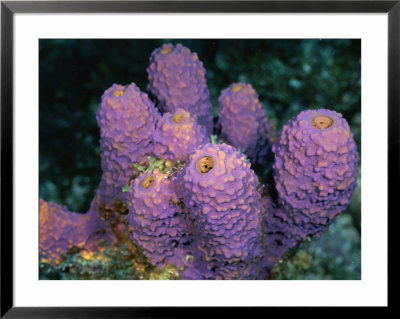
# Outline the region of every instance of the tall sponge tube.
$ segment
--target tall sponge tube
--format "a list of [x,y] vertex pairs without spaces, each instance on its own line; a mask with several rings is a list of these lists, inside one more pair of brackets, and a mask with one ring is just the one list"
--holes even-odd
[[205,70],[196,53],[192,53],[189,49],[181,44],[174,45],[169,43],[153,51],[150,58],[150,64],[147,70],[149,81],[148,89],[158,99],[158,107],[164,112],[174,112],[179,108],[189,111],[191,115],[195,117],[200,125],[204,126],[208,137],[213,133],[213,123],[212,106],[210,100],[210,96],[206,81]]
[[232,147],[226,144],[206,144],[195,151],[191,156],[184,175],[185,197],[185,205],[190,209],[196,228],[201,235],[197,240],[198,249],[202,251],[209,270],[214,272],[217,279],[255,279],[258,275],[258,261],[261,256],[261,228],[262,212],[260,196],[257,189],[258,185],[258,180],[245,156]]
[[117,198],[126,202],[129,198],[128,194],[122,192],[122,188],[127,186],[133,174],[132,163],[146,160],[148,156],[153,154],[153,143],[152,138],[155,128],[157,122],[161,117],[148,95],[144,93],[133,83],[127,86],[115,84],[105,91],[101,99],[101,102],[96,114],[97,122],[100,130],[101,165],[103,173],[101,182],[97,193],[97,198],[110,206]]
[[218,100],[219,102],[218,123],[221,129],[221,137],[229,144],[239,149],[243,150],[253,163],[263,164],[267,161],[267,156],[271,151],[271,146],[275,136],[275,130],[266,116],[262,105],[255,90],[250,84],[241,82],[232,84],[221,92]]
[[345,209],[349,203],[357,185],[358,167],[359,156],[353,135],[347,122],[340,114],[335,111],[324,109],[302,111],[297,117],[290,120],[283,128],[279,142],[272,147],[275,154],[274,175],[280,205],[286,210],[293,224],[301,227],[308,236],[323,232],[337,215]]

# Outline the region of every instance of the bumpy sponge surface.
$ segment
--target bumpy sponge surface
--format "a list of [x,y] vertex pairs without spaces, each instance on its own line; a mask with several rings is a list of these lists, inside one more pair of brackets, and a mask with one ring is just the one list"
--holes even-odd
[[319,233],[329,225],[333,218],[346,208],[357,185],[358,165],[359,157],[356,144],[347,122],[340,114],[334,111],[324,109],[303,111],[295,118],[289,121],[283,128],[279,142],[273,148],[275,155],[274,173],[276,185],[281,205],[291,212],[290,216],[295,225],[302,225],[308,235]]
[[192,53],[189,49],[180,44],[175,45],[169,44],[165,44],[153,51],[150,60],[150,64],[147,70],[149,79],[149,83],[148,88],[157,99],[159,103],[158,106],[165,112],[173,112],[180,108],[187,110],[192,116],[196,117],[198,123],[206,128],[207,137],[211,135],[213,131],[213,124],[212,107],[208,88],[206,83],[205,70],[196,53]]
[[202,235],[198,240],[198,249],[202,251],[209,270],[213,271],[218,279],[244,279],[256,277],[257,268],[255,265],[261,253],[260,245],[261,229],[261,211],[260,196],[257,190],[258,181],[256,176],[250,168],[250,163],[246,160],[245,156],[232,147],[226,144],[206,144],[198,149],[191,155],[183,177],[185,184],[185,205],[189,207],[198,231]]
[[191,113],[179,108],[173,113],[165,113],[161,119],[157,124],[156,130],[154,134],[154,155],[173,161],[180,160],[185,161],[195,148],[208,142],[208,138],[206,136],[204,127],[200,126],[190,114]]
[[221,136],[229,144],[237,148],[245,151],[246,155],[250,158],[252,162],[262,164],[266,161],[266,157],[271,148],[271,141],[274,135],[274,129],[270,122],[266,116],[262,105],[259,100],[256,92],[250,84],[242,83],[234,83],[222,91],[219,97],[219,125],[221,129]]
[[61,260],[62,254],[67,253],[70,248],[75,247],[89,251],[97,250],[101,246],[103,241],[109,244],[115,243],[115,237],[108,226],[106,222],[101,220],[96,211],[91,210],[85,214],[70,212],[66,207],[40,199],[39,206],[39,256],[41,261],[54,264],[58,264]]
[[268,276],[268,272],[271,267],[278,262],[287,250],[294,247],[300,243],[307,235],[304,229],[293,223],[292,219],[284,208],[274,203],[271,197],[268,195],[262,198],[263,208],[264,208],[263,231],[264,235],[263,242],[264,259],[262,263],[266,273],[263,275]]
[[100,132],[101,164],[103,172],[102,180],[99,188],[100,196],[106,203],[111,203],[117,198],[124,200],[128,200],[127,193],[122,193],[122,188],[128,184],[129,180],[133,173],[132,163],[141,161],[146,159],[148,155],[152,155],[153,148],[152,137],[155,130],[156,123],[161,117],[153,104],[147,95],[141,92],[139,88],[133,83],[128,86],[124,86],[115,84],[110,88],[105,91],[101,99],[101,103],[96,113],[96,117]]
[[178,197],[175,192],[171,180],[167,179],[168,176],[156,169],[138,177],[132,182],[130,190],[129,214],[127,216],[127,220],[134,230],[132,238],[138,245],[144,249],[145,254],[150,260],[152,264],[158,267],[164,266],[167,263],[172,263],[179,267],[185,265],[186,249],[191,243],[190,220],[184,210],[178,204]]
[[43,262],[49,262],[57,265],[61,260],[62,254],[66,253],[72,246],[82,247],[84,246],[89,235],[87,231],[86,226],[89,220],[89,216],[76,213],[70,213],[65,206],[61,206],[54,203],[46,202],[40,199],[39,208],[39,250],[40,260]]

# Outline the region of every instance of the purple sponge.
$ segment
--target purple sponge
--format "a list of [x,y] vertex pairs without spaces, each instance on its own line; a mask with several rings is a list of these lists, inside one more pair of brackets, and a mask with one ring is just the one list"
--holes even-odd
[[205,70],[196,53],[192,53],[189,49],[179,44],[175,46],[171,44],[165,44],[153,51],[150,60],[150,64],[147,70],[149,79],[149,83],[148,88],[157,99],[160,107],[163,112],[174,112],[179,108],[189,111],[192,116],[196,117],[198,123],[206,128],[207,137],[211,135],[213,131],[213,125],[212,106],[210,100],[209,91],[206,83]]
[[172,182],[167,175],[162,173],[157,168],[138,177],[132,182],[130,190],[129,213],[127,216],[127,220],[134,230],[132,238],[138,245],[144,249],[145,254],[150,260],[152,264],[158,267],[162,267],[167,263],[172,263],[181,268],[186,263],[186,252],[191,243],[190,220],[183,209],[178,204],[178,197],[175,192]]
[[104,240],[108,244],[114,244],[116,239],[108,223],[100,219],[97,212],[92,210],[85,214],[70,212],[66,207],[40,199],[39,206],[39,255],[40,261],[54,264],[56,265],[60,263],[62,259],[62,254],[68,253],[68,250],[74,247],[90,252],[98,250]]
[[202,251],[209,270],[213,271],[218,279],[248,279],[257,277],[258,267],[257,262],[261,255],[261,207],[260,196],[257,190],[258,181],[256,176],[250,168],[250,163],[246,160],[245,156],[227,144],[207,144],[197,149],[190,157],[185,172],[184,178],[185,186],[185,204],[189,209],[194,219],[197,230],[201,235],[197,242],[198,249]]
[[274,175],[280,203],[288,211],[293,224],[301,226],[307,235],[317,234],[323,231],[340,212],[344,210],[349,203],[357,185],[358,165],[359,157],[356,144],[347,122],[339,113],[324,109],[303,111],[295,118],[289,121],[283,128],[279,142],[272,148],[275,154]]
[[250,84],[242,83],[234,83],[220,93],[219,100],[219,125],[221,129],[221,137],[231,145],[239,149],[243,150],[253,163],[264,164],[267,155],[271,148],[271,140],[274,134],[274,129],[266,116],[262,105],[258,99],[258,95]]
[[89,220],[89,216],[76,213],[70,213],[65,206],[61,206],[54,203],[48,203],[40,199],[39,220],[39,256],[41,261],[57,264],[61,261],[62,254],[66,253],[71,248],[74,246],[81,248],[84,246],[89,235],[86,226]]
[[101,99],[101,103],[96,113],[96,117],[100,132],[101,163],[103,174],[97,197],[104,201],[107,205],[111,205],[116,198],[123,200],[128,200],[127,193],[122,193],[122,188],[127,185],[133,173],[132,163],[146,160],[148,155],[152,155],[153,150],[152,137],[155,130],[156,122],[160,119],[160,115],[147,95],[141,92],[139,88],[133,83],[128,86],[113,84],[112,87],[105,91]]
[[292,219],[286,210],[282,207],[275,205],[271,197],[268,195],[262,199],[264,211],[263,228],[263,235],[264,233],[263,243],[264,259],[262,263],[265,268],[266,273],[263,274],[268,277],[268,272],[271,267],[276,264],[287,250],[296,246],[308,235],[303,228],[293,223]]
[[162,118],[157,124],[156,130],[154,134],[154,155],[173,161],[179,160],[181,161],[185,161],[195,148],[208,142],[205,132],[205,129],[197,123],[190,113],[182,109],[178,108],[174,113],[165,113]]

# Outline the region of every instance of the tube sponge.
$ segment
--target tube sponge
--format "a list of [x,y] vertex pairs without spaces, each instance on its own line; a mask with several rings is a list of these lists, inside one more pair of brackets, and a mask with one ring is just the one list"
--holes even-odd
[[39,208],[39,257],[42,262],[49,262],[57,265],[61,260],[62,255],[74,246],[79,247],[83,247],[88,237],[88,233],[85,227],[88,221],[88,216],[76,213],[70,213],[65,206],[61,206],[54,203],[48,203],[40,199]]
[[178,197],[175,192],[171,180],[167,179],[168,175],[162,173],[157,169],[141,175],[132,182],[130,189],[129,213],[127,219],[129,223],[133,228],[132,240],[144,249],[146,255],[152,264],[158,267],[162,267],[167,263],[172,263],[181,268],[185,264],[186,250],[191,243],[190,225],[190,221],[187,217],[185,212],[180,206],[175,204],[178,202]]
[[178,108],[174,113],[165,113],[159,122],[158,120],[156,129],[154,133],[154,154],[169,160],[176,161],[176,160],[185,161],[195,148],[208,142],[205,132],[205,129],[197,123],[190,113],[182,109]]
[[165,44],[153,51],[150,58],[150,64],[147,69],[149,80],[148,90],[158,99],[158,105],[163,112],[174,112],[179,108],[184,109],[197,119],[198,123],[206,128],[207,137],[211,135],[213,131],[213,123],[212,108],[209,91],[206,83],[205,70],[196,53],[192,53],[189,49],[180,44],[175,45],[169,44]]
[[340,114],[334,111],[324,109],[303,111],[296,117],[288,122],[283,128],[279,142],[272,147],[275,154],[274,175],[280,203],[284,208],[290,211],[290,215],[295,225],[301,225],[308,235],[320,233],[330,224],[333,218],[346,208],[357,185],[358,165],[359,157],[356,144],[347,122]]
[[133,83],[128,86],[113,84],[111,88],[107,89],[104,93],[101,99],[101,103],[96,113],[96,117],[100,132],[101,164],[103,172],[102,180],[100,184],[98,197],[103,199],[109,206],[117,198],[124,200],[128,200],[127,193],[122,193],[122,188],[127,185],[133,173],[132,163],[147,159],[147,155],[151,155],[153,151],[152,138],[155,129],[156,123],[161,117],[157,110],[147,95],[141,92],[139,88]]
[[244,150],[247,156],[251,159],[252,163],[257,163],[262,164],[266,161],[266,157],[271,147],[270,139],[273,139],[274,129],[266,116],[262,105],[258,99],[258,96],[252,85],[240,82],[232,84],[227,88],[222,91],[219,97],[219,110],[218,114],[219,120],[219,125],[221,129],[221,136],[229,144],[239,149]]
[[189,208],[194,219],[197,230],[202,235],[198,240],[198,249],[203,252],[203,256],[210,270],[215,272],[217,279],[243,279],[255,277],[257,261],[261,253],[260,239],[261,235],[261,207],[260,196],[257,190],[258,181],[256,176],[250,168],[250,163],[246,160],[245,156],[227,144],[207,144],[197,149],[191,156],[183,177],[185,188],[185,205]]
[[289,216],[287,211],[282,207],[275,204],[270,195],[268,194],[262,198],[264,212],[263,225],[263,243],[264,259],[262,263],[266,273],[264,274],[267,278],[269,269],[280,260],[280,259],[287,250],[298,245],[307,235],[304,229],[294,224],[291,217]]
[[115,237],[105,221],[102,221],[95,211],[90,211],[85,214],[70,212],[66,207],[40,199],[39,206],[39,257],[41,261],[51,263],[56,265],[60,263],[62,258],[62,254],[67,253],[69,249],[75,247],[89,251],[93,251],[98,250],[103,240],[109,244],[115,243]]

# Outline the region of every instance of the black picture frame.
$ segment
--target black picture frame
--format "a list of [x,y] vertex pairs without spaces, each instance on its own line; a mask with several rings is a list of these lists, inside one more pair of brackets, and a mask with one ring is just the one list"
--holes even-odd
[[[279,1],[274,1],[1,1],[1,280],[1,318],[127,318],[164,317],[173,318],[183,316],[187,318],[211,311],[215,315],[223,315],[226,309],[220,308],[211,310],[203,308],[199,313],[191,308],[164,308],[124,307],[120,308],[108,307],[63,307],[58,308],[38,307],[15,307],[13,300],[13,156],[13,25],[14,13],[112,13],[129,12],[144,13],[148,12],[167,13],[183,13],[202,12],[206,13],[237,12],[254,13],[258,12],[275,13],[388,13],[388,19],[388,137],[388,160],[388,212],[398,212],[397,191],[399,184],[399,159],[400,129],[398,123],[400,112],[400,1]],[[298,315],[308,309],[292,309]],[[243,307],[237,314],[245,313],[249,310]],[[390,297],[387,304],[390,306]]]

